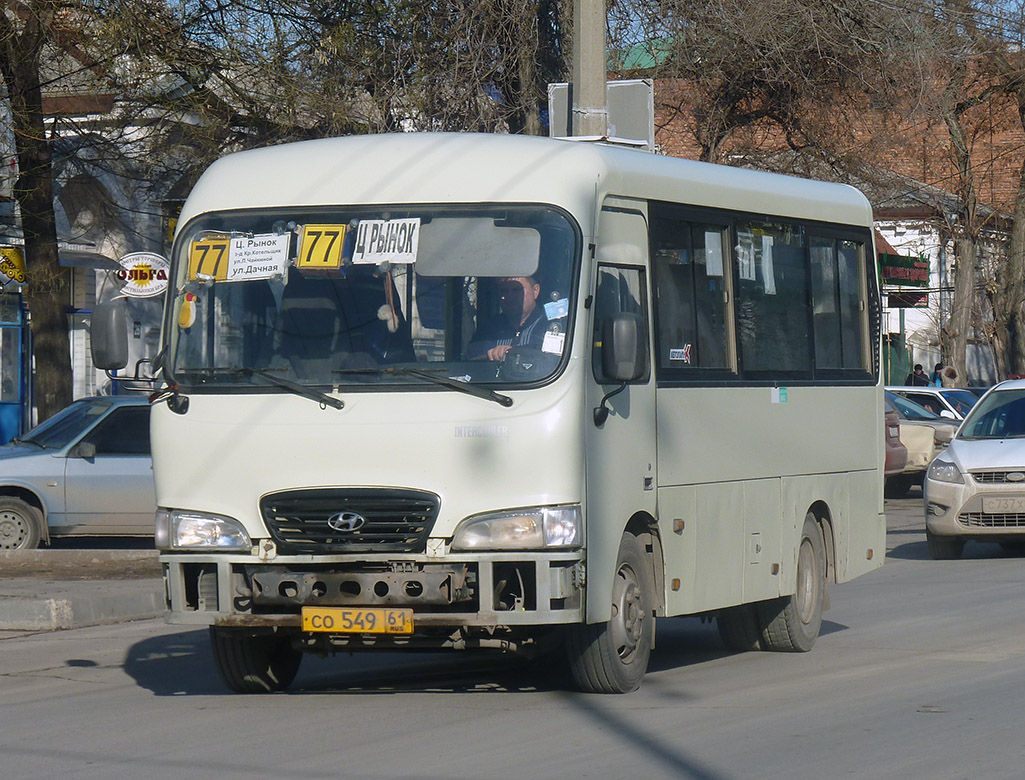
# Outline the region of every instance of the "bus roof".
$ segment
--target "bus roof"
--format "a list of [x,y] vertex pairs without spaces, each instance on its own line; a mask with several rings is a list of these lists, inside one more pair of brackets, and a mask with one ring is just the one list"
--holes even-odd
[[230,154],[209,166],[187,199],[179,225],[204,212],[285,206],[423,203],[545,203],[560,206],[579,216],[593,212],[596,183],[602,195],[633,197],[862,226],[872,225],[871,205],[859,191],[849,186],[674,158],[596,144],[526,136],[458,133],[395,133],[303,141]]

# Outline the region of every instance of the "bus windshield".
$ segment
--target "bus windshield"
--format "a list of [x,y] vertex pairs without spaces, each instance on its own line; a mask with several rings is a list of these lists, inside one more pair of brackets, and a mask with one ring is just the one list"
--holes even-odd
[[390,385],[438,387],[440,383],[514,385],[538,383],[552,377],[568,355],[580,238],[578,228],[562,211],[544,206],[282,209],[208,214],[190,222],[177,241],[176,292],[168,323],[170,355],[164,366],[170,380],[189,390],[224,387],[259,387],[261,391],[297,385],[327,389]]

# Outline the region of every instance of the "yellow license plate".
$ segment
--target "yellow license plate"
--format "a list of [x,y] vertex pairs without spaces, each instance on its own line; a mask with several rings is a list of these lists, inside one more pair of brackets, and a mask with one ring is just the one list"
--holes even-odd
[[309,632],[315,632],[369,634],[411,634],[413,630],[413,613],[412,609],[319,607],[302,607],[302,630]]

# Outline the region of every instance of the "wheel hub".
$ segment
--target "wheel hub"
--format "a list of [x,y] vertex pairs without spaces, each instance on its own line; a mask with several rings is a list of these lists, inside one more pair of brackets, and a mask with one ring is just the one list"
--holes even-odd
[[28,534],[28,528],[25,520],[20,516],[11,512],[4,512],[0,514],[0,549],[17,549],[23,544]]
[[625,661],[629,661],[637,651],[639,642],[644,630],[645,612],[643,605],[642,592],[635,572],[629,565],[623,565],[617,573],[613,591],[613,605],[611,625],[614,643],[618,656]]

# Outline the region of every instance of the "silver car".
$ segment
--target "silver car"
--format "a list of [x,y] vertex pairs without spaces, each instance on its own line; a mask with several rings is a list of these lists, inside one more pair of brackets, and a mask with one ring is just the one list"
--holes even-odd
[[122,396],[80,399],[0,449],[0,549],[31,549],[58,536],[152,536],[154,527],[155,495],[149,437],[149,405],[145,397]]
[[948,448],[931,463],[923,485],[928,549],[933,559],[951,559],[960,557],[966,540],[999,542],[1006,546],[1025,543],[1025,380],[1003,382],[983,396],[971,411]]

